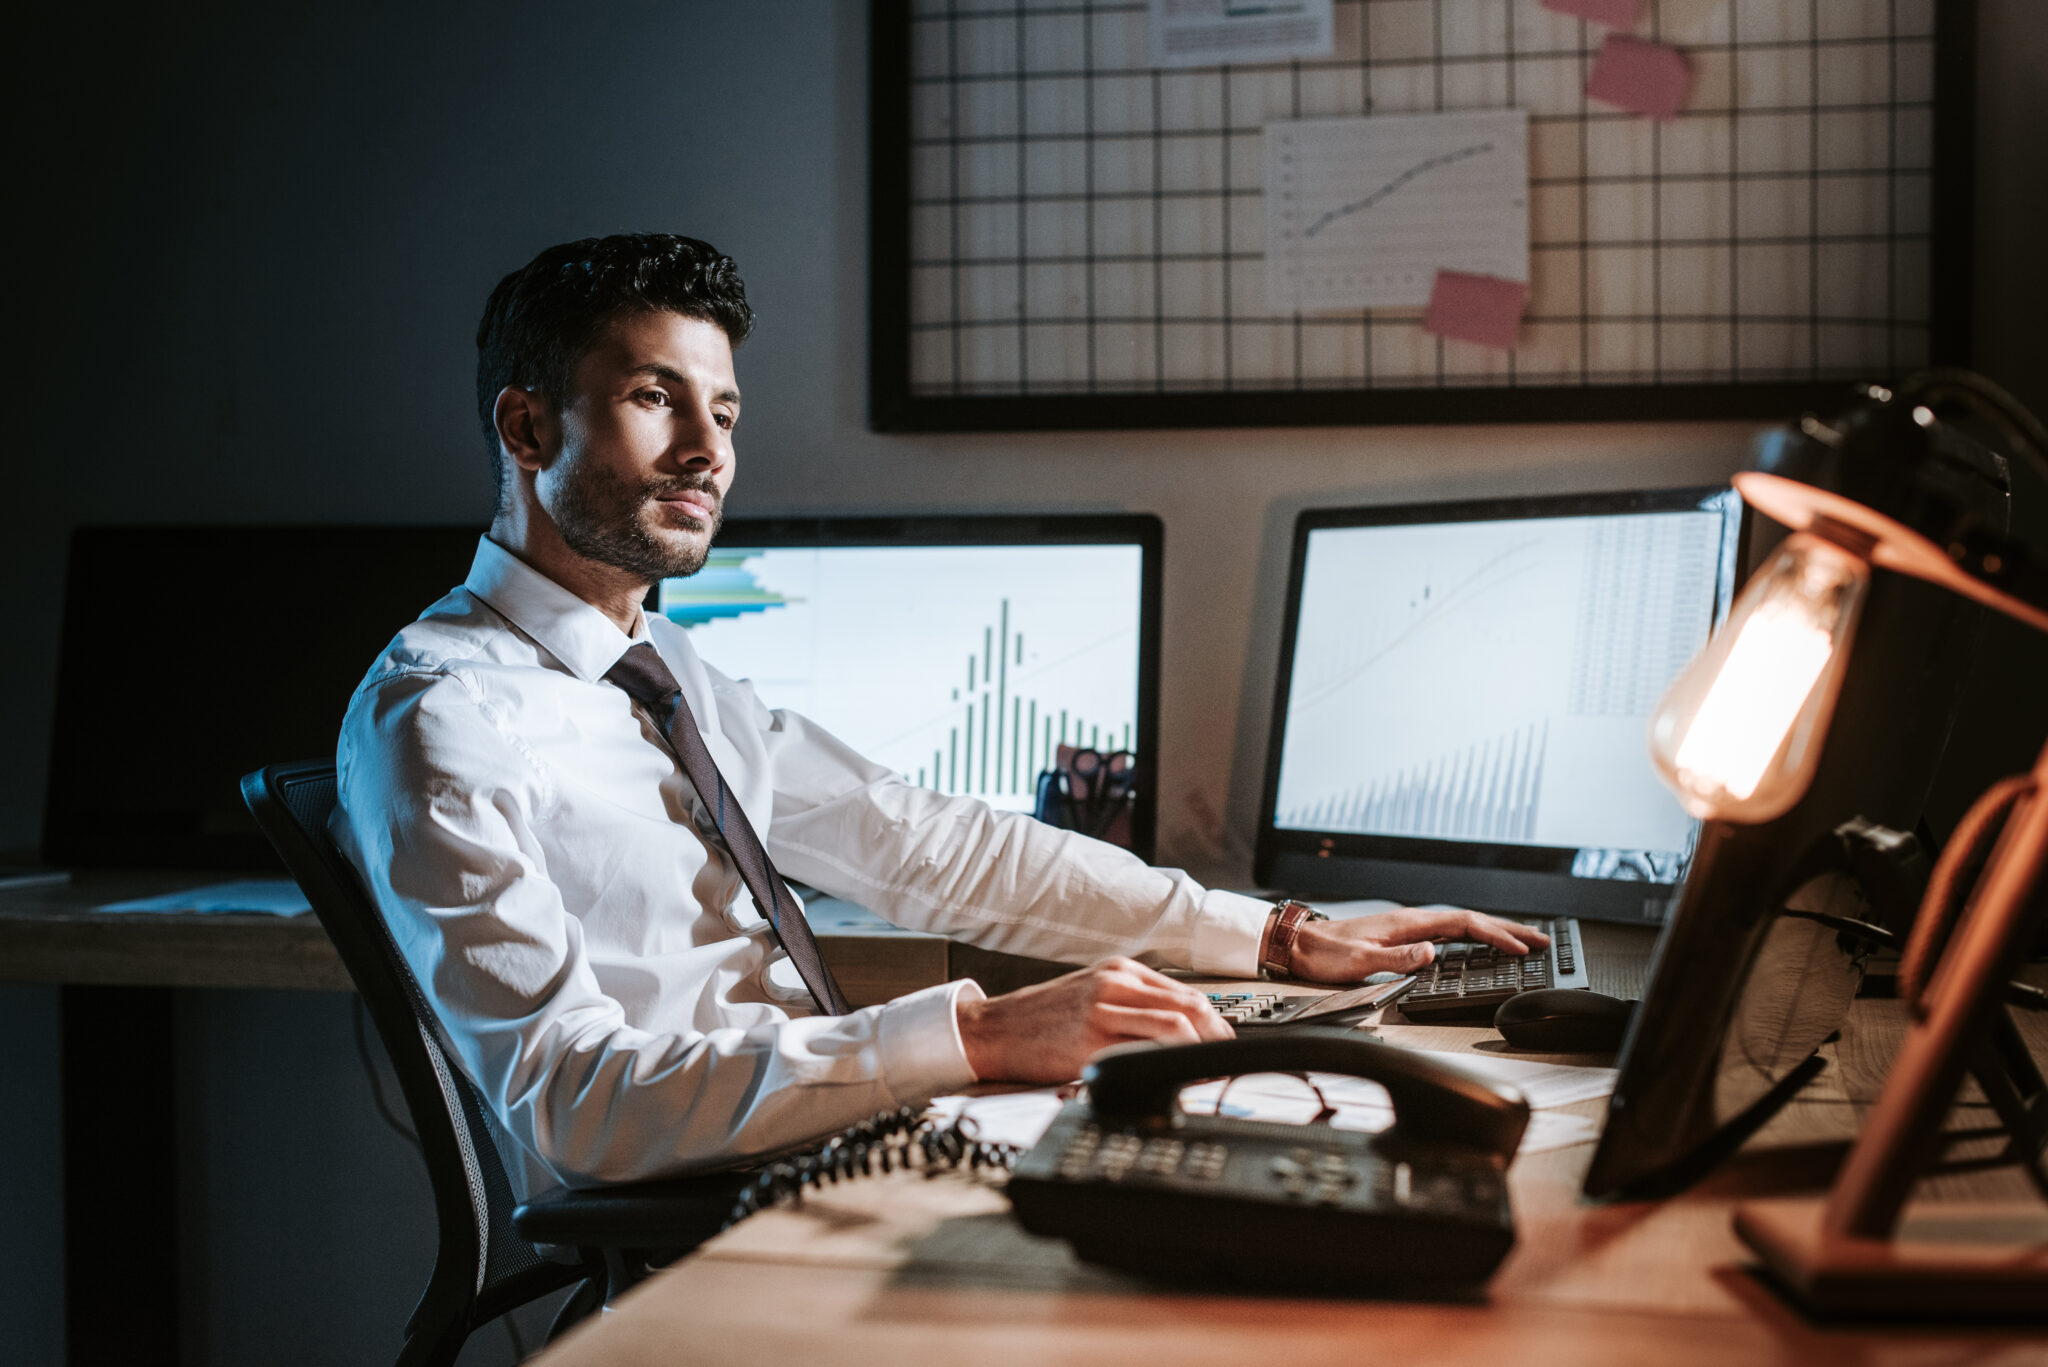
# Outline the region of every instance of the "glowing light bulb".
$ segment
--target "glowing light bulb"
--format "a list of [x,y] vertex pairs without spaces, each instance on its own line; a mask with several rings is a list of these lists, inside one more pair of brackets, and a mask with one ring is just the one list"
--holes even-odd
[[1804,795],[1816,767],[1868,581],[1867,562],[1819,536],[1795,533],[1744,589],[1728,619],[1703,652],[1670,686],[1653,719],[1650,738],[1653,760],[1688,810],[1704,818],[1754,823],[1780,816]]

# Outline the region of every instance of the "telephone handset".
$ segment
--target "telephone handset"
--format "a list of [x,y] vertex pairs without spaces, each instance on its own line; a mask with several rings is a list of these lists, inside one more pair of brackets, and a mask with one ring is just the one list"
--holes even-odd
[[[1516,1090],[1445,1061],[1383,1044],[1349,1030],[1303,1029],[1285,1034],[1164,1047],[1144,1043],[1104,1052],[1084,1072],[1090,1100],[1067,1104],[1037,1145],[1018,1161],[1007,1188],[1019,1220],[1034,1233],[1063,1237],[1087,1260],[1168,1280],[1363,1293],[1467,1288],[1492,1274],[1515,1241],[1505,1172],[1528,1121],[1529,1106]],[[1378,1134],[1186,1114],[1177,1102],[1180,1089],[1197,1080],[1256,1072],[1307,1070],[1362,1077],[1385,1086],[1395,1110],[1395,1125]]]

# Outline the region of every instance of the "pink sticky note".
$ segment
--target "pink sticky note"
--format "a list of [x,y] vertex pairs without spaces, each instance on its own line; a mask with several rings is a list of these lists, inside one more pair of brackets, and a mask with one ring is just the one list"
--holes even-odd
[[1684,104],[1691,81],[1691,69],[1685,54],[1677,49],[1615,32],[1605,38],[1584,91],[1588,96],[1627,110],[1662,120],[1672,119]]
[[1423,324],[1425,332],[1506,350],[1514,348],[1520,322],[1530,287],[1525,283],[1489,276],[1440,269],[1435,276]]
[[1612,28],[1628,28],[1635,22],[1640,0],[1541,0],[1542,8]]

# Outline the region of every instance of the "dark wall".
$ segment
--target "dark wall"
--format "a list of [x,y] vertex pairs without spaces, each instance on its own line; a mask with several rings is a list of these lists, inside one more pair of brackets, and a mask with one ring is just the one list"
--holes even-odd
[[[1717,480],[1742,463],[1749,428],[1706,424],[892,437],[865,429],[865,47],[863,7],[843,0],[295,6],[221,0],[189,7],[40,7],[11,30],[6,60],[13,238],[8,287],[26,357],[12,369],[16,449],[5,466],[17,527],[0,545],[0,851],[32,848],[39,830],[65,537],[78,522],[474,522],[490,499],[470,394],[474,319],[492,282],[546,244],[599,232],[650,228],[702,235],[738,256],[763,321],[738,361],[748,401],[735,506],[747,513],[1024,508],[1157,511],[1167,523],[1161,846],[1164,858],[1225,878],[1247,877],[1250,806],[1262,755],[1287,526],[1302,506]],[[192,992],[183,1003],[189,1333],[196,1362],[366,1363],[386,1358],[424,1272],[433,1232],[415,1159],[372,1119],[342,997]],[[2039,406],[2048,407],[2040,226],[2048,217],[2038,130],[2048,125],[2048,40],[2033,0],[1983,0],[1979,251],[1981,364]],[[0,1308],[11,1360],[56,1361],[59,1340],[53,991],[0,986],[0,1089],[13,1123],[0,1132]],[[247,656],[222,663],[223,687],[261,687],[263,639],[284,617],[289,574],[258,566],[204,603],[158,603],[137,563],[132,597],[106,606],[110,632],[127,613],[234,613],[249,625]],[[2039,696],[2004,678],[1973,722],[1988,766],[2002,761]],[[493,1330],[464,1361],[508,1361],[508,1339]]]

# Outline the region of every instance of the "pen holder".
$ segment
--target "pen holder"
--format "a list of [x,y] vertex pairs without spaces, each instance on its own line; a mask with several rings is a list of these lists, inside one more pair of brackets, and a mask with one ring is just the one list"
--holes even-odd
[[1040,771],[1037,779],[1035,815],[1039,821],[1064,829],[1068,829],[1128,849],[1131,845],[1132,816],[1135,804],[1135,793],[1128,790],[1108,801],[1098,804],[1075,800],[1070,793],[1066,775],[1057,768]]

